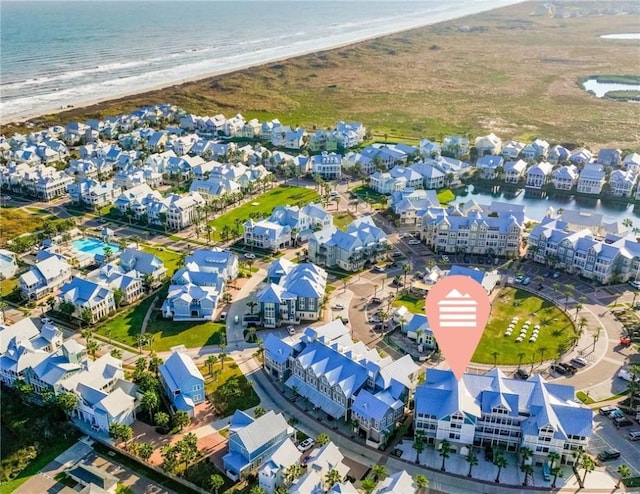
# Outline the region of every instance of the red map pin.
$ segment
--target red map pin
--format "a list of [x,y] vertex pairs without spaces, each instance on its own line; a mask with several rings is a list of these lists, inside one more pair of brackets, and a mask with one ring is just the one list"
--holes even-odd
[[450,367],[457,379],[461,379],[479,342],[486,325],[490,312],[491,306],[489,297],[485,289],[478,282],[467,276],[455,275],[441,278],[430,289],[425,302],[425,311],[430,327],[441,350]]

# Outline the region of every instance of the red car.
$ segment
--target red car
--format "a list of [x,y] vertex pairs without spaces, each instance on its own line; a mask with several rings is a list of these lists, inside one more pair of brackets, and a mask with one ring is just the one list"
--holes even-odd
[[624,346],[629,346],[631,343],[631,338],[628,336],[622,336],[624,337],[620,337],[620,344]]

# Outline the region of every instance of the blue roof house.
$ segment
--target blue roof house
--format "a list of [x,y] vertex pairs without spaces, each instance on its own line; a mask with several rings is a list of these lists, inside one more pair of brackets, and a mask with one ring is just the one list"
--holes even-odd
[[[226,475],[235,481],[247,475],[252,471],[256,469],[278,449],[280,445],[288,439],[293,437],[294,429],[288,425],[284,417],[280,414],[270,411],[245,425],[249,417],[245,414],[241,415],[237,414],[232,417],[231,429],[236,431],[229,434],[229,451],[222,459]],[[237,428],[233,421],[237,417],[243,424]]]
[[186,411],[192,418],[195,414],[195,407],[205,400],[204,378],[191,358],[184,354],[175,351],[158,369],[161,381],[169,398],[176,409]]
[[393,397],[392,393],[388,391],[382,391],[374,394],[364,388],[357,395],[352,405],[351,414],[352,424],[354,431],[358,433],[360,437],[364,437],[368,446],[376,448],[383,447],[395,429],[396,423],[404,414],[404,402]]

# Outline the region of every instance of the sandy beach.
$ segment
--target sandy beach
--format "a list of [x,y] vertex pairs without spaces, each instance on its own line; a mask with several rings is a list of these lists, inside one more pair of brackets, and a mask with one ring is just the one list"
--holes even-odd
[[[32,128],[123,113],[144,105],[168,102],[200,115],[241,113],[247,118],[278,118],[285,123],[307,126],[334,124],[336,120],[356,119],[362,121],[378,135],[398,139],[439,138],[448,133],[475,135],[485,132],[494,132],[502,137],[526,140],[539,136],[560,142],[634,148],[640,140],[637,130],[637,104],[598,99],[585,92],[577,83],[580,78],[590,74],[623,74],[628,72],[628,61],[637,55],[638,41],[602,39],[599,35],[632,31],[638,20],[638,15],[583,15],[564,18],[551,18],[538,2],[526,2],[475,15],[368,39],[323,51],[311,50],[297,57],[271,60],[185,80],[139,93],[135,92],[118,98],[97,98],[80,107],[59,110],[28,120]],[[24,124],[0,126],[2,134],[24,129]],[[569,4],[573,13],[590,2]],[[631,130],[621,134],[620,128]]]

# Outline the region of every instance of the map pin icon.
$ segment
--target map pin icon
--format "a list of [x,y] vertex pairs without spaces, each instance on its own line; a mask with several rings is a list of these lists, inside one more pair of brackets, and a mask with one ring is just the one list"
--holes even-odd
[[425,303],[425,310],[428,321],[437,343],[450,367],[458,381],[461,379],[473,355],[485,328],[491,309],[491,302],[485,289],[478,282],[467,276],[455,275],[442,278],[435,283],[428,292]]

